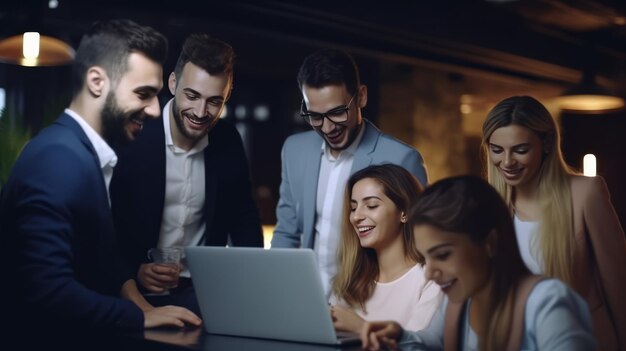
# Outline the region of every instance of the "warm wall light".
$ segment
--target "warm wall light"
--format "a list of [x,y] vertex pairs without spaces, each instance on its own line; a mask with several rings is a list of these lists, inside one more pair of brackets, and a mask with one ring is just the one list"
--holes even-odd
[[595,177],[596,175],[596,159],[595,155],[591,154],[586,154],[583,158],[583,174],[588,177]]
[[578,85],[564,91],[562,95],[558,98],[558,102],[561,109],[566,111],[583,114],[595,114],[618,110],[624,108],[625,103],[623,98],[615,95],[606,89],[598,85],[593,74],[589,72],[584,72],[582,80]]
[[[69,64],[74,59],[75,51],[67,44],[63,41],[34,32],[27,32],[22,35],[18,35],[7,38],[0,41],[0,62],[20,65],[25,66],[55,66]],[[37,45],[35,37],[40,37]]]

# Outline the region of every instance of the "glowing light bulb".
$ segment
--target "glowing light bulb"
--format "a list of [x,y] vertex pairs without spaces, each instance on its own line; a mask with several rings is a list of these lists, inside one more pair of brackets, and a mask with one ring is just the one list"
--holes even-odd
[[25,32],[23,36],[23,54],[24,58],[29,59],[35,59],[39,56],[40,40],[40,34],[37,32]]

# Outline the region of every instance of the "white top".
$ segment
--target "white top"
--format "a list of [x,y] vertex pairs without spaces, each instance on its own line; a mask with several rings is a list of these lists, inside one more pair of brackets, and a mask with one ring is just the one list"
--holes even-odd
[[97,154],[105,183],[105,185],[109,199],[109,206],[110,204],[110,200],[109,187],[115,165],[116,165],[118,160],[116,155],[112,148],[107,143],[85,120],[74,111],[67,108],[63,111],[76,121],[84,132],[91,143]]
[[[163,112],[163,120],[165,135],[166,174],[165,198],[158,247],[175,247],[196,246],[202,238],[206,228],[203,211],[205,200],[205,167],[203,151],[208,144],[208,137],[201,138],[189,152],[174,145],[172,135],[170,123],[170,108],[172,99],[165,106]],[[183,268],[179,276],[186,277],[191,276],[183,261]]]
[[341,230],[341,222],[343,214],[343,199],[346,183],[350,175],[355,153],[366,128],[362,127],[357,137],[349,147],[341,151],[337,158],[333,157],[325,141],[321,144],[322,154],[318,179],[316,206],[316,220],[314,228],[315,233],[314,242],[314,250],[316,254],[326,298],[330,297],[331,281],[337,272],[337,255]]
[[542,274],[544,270],[543,261],[539,251],[538,240],[539,222],[529,221],[523,221],[515,214],[514,221],[515,229],[518,245],[522,259],[530,271],[534,274]]
[[[520,350],[581,351],[596,350],[596,343],[592,333],[592,323],[589,309],[585,301],[576,293],[559,280],[553,279],[547,279],[538,283],[531,292],[525,305],[524,326]],[[403,331],[399,344],[401,350],[443,350],[444,317],[447,304],[447,297],[435,315],[430,325],[425,329],[417,332]],[[462,351],[478,351],[478,337],[469,325],[467,312],[461,324],[462,330]]]
[[[397,322],[404,328],[408,330],[421,330],[428,326],[443,300],[443,295],[438,285],[426,279],[424,275],[424,270],[422,266],[417,264],[402,276],[394,281],[385,283],[377,283],[372,295],[365,305],[366,314],[361,308],[354,308],[355,312],[366,321],[392,320]],[[332,305],[338,300],[333,296]],[[346,306],[345,302],[339,302],[342,306]]]

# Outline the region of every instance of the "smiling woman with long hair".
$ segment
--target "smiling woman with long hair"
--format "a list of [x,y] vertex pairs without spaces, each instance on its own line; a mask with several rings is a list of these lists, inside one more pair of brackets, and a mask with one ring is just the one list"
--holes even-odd
[[338,330],[345,330],[359,332],[365,320],[390,319],[399,322],[403,327],[413,330],[423,329],[428,325],[441,301],[441,294],[438,286],[424,278],[423,259],[415,248],[411,226],[407,224],[408,210],[422,190],[418,181],[411,173],[399,166],[391,164],[369,166],[355,173],[349,178],[345,193],[343,227],[339,250],[339,271],[333,282],[333,291],[331,312],[335,326]]
[[487,159],[486,165],[489,182],[494,186],[505,200],[515,223],[518,243],[524,260],[531,271],[560,279],[579,293],[589,304],[594,325],[594,332],[601,350],[626,350],[626,300],[622,297],[626,289],[626,242],[623,230],[611,203],[606,184],[602,177],[584,177],[573,172],[563,159],[558,126],[546,108],[536,99],[526,96],[515,96],[500,101],[489,113],[483,125],[483,152]]

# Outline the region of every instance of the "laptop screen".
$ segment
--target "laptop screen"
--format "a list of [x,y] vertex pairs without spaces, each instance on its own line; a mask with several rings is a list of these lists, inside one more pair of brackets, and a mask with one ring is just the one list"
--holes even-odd
[[[325,344],[333,344],[342,343],[336,335],[323,289],[314,251],[307,249],[274,249],[226,247],[189,247],[185,250],[205,329],[208,333],[273,339]],[[354,334],[346,340],[358,343],[358,336]]]

